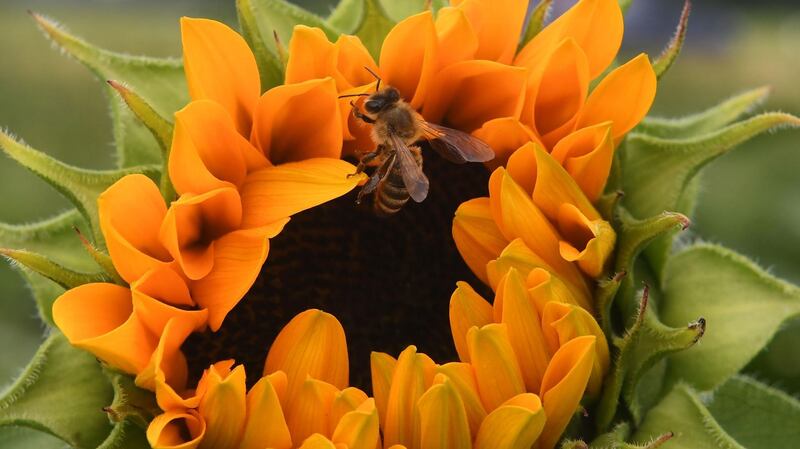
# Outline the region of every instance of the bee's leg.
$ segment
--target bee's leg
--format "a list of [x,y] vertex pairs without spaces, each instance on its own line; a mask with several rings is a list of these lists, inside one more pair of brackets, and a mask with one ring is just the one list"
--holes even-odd
[[357,195],[356,204],[361,204],[363,197],[369,194],[375,190],[379,182],[383,175],[377,171],[376,171],[363,186]]
[[358,119],[370,124],[374,124],[375,122],[374,120],[362,113],[356,105],[355,102],[351,101],[350,103],[352,108],[352,114]]
[[422,167],[423,161],[422,153],[421,149],[417,146],[410,146],[409,149],[411,152],[417,164],[421,167]]

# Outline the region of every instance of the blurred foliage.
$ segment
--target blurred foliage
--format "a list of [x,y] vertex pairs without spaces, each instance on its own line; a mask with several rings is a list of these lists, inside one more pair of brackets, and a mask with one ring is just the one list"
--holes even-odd
[[[54,52],[25,11],[31,9],[57,19],[76,34],[110,49],[157,56],[180,56],[178,18],[182,15],[212,17],[234,25],[235,15],[233,1],[44,0],[12,1],[0,2],[0,124],[36,147],[65,161],[90,168],[112,167],[112,132],[101,87],[83,66]],[[795,78],[800,71],[800,8],[785,1],[735,10],[720,1],[695,5],[683,54],[660,84],[653,115],[675,116],[700,110],[740,91],[763,85],[771,85],[773,92],[766,108],[800,114],[800,92]],[[795,131],[760,137],[718,160],[705,173],[693,236],[720,243],[752,257],[775,274],[796,283],[800,282],[800,148],[800,137]],[[0,268],[0,341],[5,348],[0,363],[0,385],[5,384],[19,372],[41,342],[42,326],[37,320],[32,302],[18,275],[4,264]],[[38,179],[0,155],[0,220],[14,224],[49,217],[66,208],[67,202]],[[657,53],[669,37],[682,1],[635,2],[630,12],[624,51]],[[800,393],[800,322],[779,333],[767,351],[757,358],[749,369],[794,393]],[[330,10],[330,1],[297,1],[323,15]]]

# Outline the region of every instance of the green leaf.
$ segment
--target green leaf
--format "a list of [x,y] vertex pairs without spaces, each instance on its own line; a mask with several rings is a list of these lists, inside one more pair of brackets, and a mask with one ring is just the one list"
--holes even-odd
[[747,259],[727,249],[714,245],[699,243],[671,257],[667,263],[662,287],[663,297],[659,304],[661,319],[667,325],[680,326],[699,316],[704,316],[708,322],[708,329],[702,343],[688,350],[671,356],[668,377],[672,382],[686,382],[703,390],[710,389],[720,384],[738,372],[759,352],[767,345],[780,326],[789,319],[800,315],[800,289],[773,277]]
[[673,434],[670,432],[663,434],[643,444],[639,444],[627,443],[626,440],[630,437],[631,431],[630,424],[623,422],[616,425],[611,431],[597,437],[588,447],[591,449],[655,449],[660,447],[672,438]]
[[18,268],[28,285],[35,302],[40,319],[51,326],[55,326],[52,316],[52,304],[65,290],[64,288],[51,280],[23,266],[19,266]]
[[746,376],[735,376],[714,391],[713,399],[708,406],[709,411],[724,430],[739,443],[750,449],[763,449],[786,448],[796,446],[800,440],[800,401],[775,388],[766,385]]
[[159,170],[157,166],[146,166],[127,168],[115,170],[89,170],[68,165],[30,147],[16,140],[7,134],[0,132],[0,145],[7,155],[49,183],[73,203],[89,223],[95,243],[103,242],[100,230],[97,205],[97,199],[100,194],[119,179],[128,174],[135,173],[142,173],[158,180]]
[[9,426],[5,427],[0,427],[0,447],[4,448],[23,449],[69,449],[69,447],[62,441],[46,433],[23,427]]
[[95,266],[91,258],[85,251],[75,230],[85,226],[83,219],[77,210],[73,209],[53,217],[36,223],[16,225],[0,222],[0,247],[22,249],[49,255],[55,261],[74,270],[90,270]]
[[236,4],[238,20],[244,37],[250,46],[255,56],[259,70],[262,92],[283,83],[284,79],[285,65],[278,55],[274,35],[267,29],[262,31],[267,34],[262,34],[253,4],[253,0],[237,0]]
[[544,23],[552,7],[553,0],[540,0],[529,16],[527,24],[521,40],[518,46],[518,50],[520,50],[544,28]]
[[401,1],[393,0],[378,0],[381,7],[386,13],[386,17],[393,22],[398,22],[408,17],[419,13],[425,10],[428,3],[433,3],[428,0],[405,0]]
[[94,448],[104,441],[112,429],[102,408],[112,401],[112,388],[105,378],[97,361],[89,354],[72,347],[61,334],[55,333],[49,337],[37,352],[32,361],[19,378],[0,398],[0,426],[21,426],[46,432],[59,438],[77,449]]
[[140,427],[132,421],[126,420],[116,425],[106,439],[97,449],[152,449],[146,438],[145,430]]
[[687,29],[689,15],[691,10],[691,4],[690,0],[685,0],[681,15],[675,33],[665,49],[653,63],[653,68],[659,80],[674,63],[680,53],[684,42]]
[[273,35],[277,33],[278,38],[285,44],[290,41],[293,30],[296,25],[303,25],[320,28],[325,33],[329,40],[336,41],[340,32],[330,25],[322,18],[300,7],[283,0],[250,0],[244,1],[240,0],[241,10],[249,13],[243,22],[247,25],[247,34],[253,35],[257,32],[262,42],[275,56],[278,52]]
[[326,21],[330,26],[347,34],[354,34],[362,22],[364,13],[364,0],[341,0],[327,18]]
[[[95,47],[83,40],[67,32],[55,22],[40,15],[33,15],[41,29],[64,51],[88,67],[101,81],[114,80],[124,83],[138,93],[161,117],[172,117],[174,113],[188,102],[188,92],[180,60],[138,57],[116,53]],[[138,165],[160,163],[161,157],[158,146],[151,135],[113,90],[109,85],[107,91],[110,102],[119,167],[129,167]]]
[[51,260],[47,256],[29,251],[0,248],[0,254],[8,259],[13,263],[18,263],[35,272],[55,282],[62,287],[66,289],[70,289],[85,284],[96,282],[106,282],[110,279],[103,273],[99,272],[85,273],[72,270]]
[[699,113],[676,119],[670,118],[647,117],[636,127],[635,131],[655,137],[670,138],[687,138],[713,132],[729,124],[740,117],[752,111],[766,99],[770,91],[769,87],[760,87],[735,96],[723,102],[716,106]]
[[112,385],[114,390],[114,399],[111,405],[105,408],[111,422],[121,423],[126,420],[134,422],[141,428],[146,428],[149,423],[153,418],[161,413],[156,401],[155,395],[150,391],[142,389],[135,385],[134,379],[128,375],[114,370],[110,368],[105,368],[105,373]]
[[355,35],[359,37],[364,45],[376,61],[379,60],[381,47],[386,36],[396,23],[393,20],[389,19],[382,6],[375,0],[364,0],[364,9],[363,20],[355,32]]

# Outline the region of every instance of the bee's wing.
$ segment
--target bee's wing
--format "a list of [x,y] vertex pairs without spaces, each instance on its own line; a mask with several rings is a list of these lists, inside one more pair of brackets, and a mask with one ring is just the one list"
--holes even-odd
[[406,187],[412,199],[416,202],[422,202],[427,196],[429,188],[429,183],[420,166],[415,160],[408,146],[398,136],[391,134],[390,138],[396,154],[396,159],[395,163],[399,163],[400,172]]
[[441,156],[452,162],[460,164],[467,162],[485,162],[493,159],[495,156],[494,152],[490,146],[481,140],[464,132],[424,121],[420,124],[424,133],[424,137],[432,148],[436,150]]

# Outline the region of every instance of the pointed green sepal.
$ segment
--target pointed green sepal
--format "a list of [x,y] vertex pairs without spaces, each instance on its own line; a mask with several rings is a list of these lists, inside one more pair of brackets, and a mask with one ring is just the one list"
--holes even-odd
[[55,262],[43,255],[23,250],[17,250],[0,248],[0,254],[8,259],[13,263],[18,263],[39,274],[46,277],[66,289],[70,289],[85,284],[97,282],[106,282],[108,279],[105,274],[100,272],[92,273],[84,273],[75,271],[67,268]]
[[154,179],[158,179],[160,169],[156,166],[145,166],[114,170],[90,170],[71,166],[59,161],[20,142],[0,130],[0,146],[6,154],[50,184],[73,203],[90,224],[94,241],[98,243],[102,242],[102,235],[100,231],[97,204],[97,198],[106,189],[125,175],[135,173],[142,173]]
[[661,435],[655,437],[650,441],[640,444],[629,443],[625,441],[631,436],[631,430],[630,426],[626,421],[618,424],[610,431],[597,437],[588,447],[590,449],[656,449],[660,447],[668,441],[672,439],[674,435],[672,432],[667,432]]
[[84,237],[80,230],[76,226],[75,231],[85,250],[100,268],[102,268],[108,280],[120,285],[126,285],[125,281],[121,278],[113,264],[111,257],[106,253],[100,250],[93,244],[89,240]]
[[[254,53],[259,70],[262,92],[283,83],[285,70],[285,63],[277,55],[277,50],[274,46],[274,39],[272,45],[268,45],[266,38],[273,39],[274,31],[266,36],[259,27],[253,0],[236,0],[236,6],[238,19],[242,34]],[[264,30],[265,33],[270,30]]]
[[121,423],[126,420],[132,421],[142,429],[146,429],[150,421],[161,412],[156,402],[154,394],[135,385],[133,378],[126,374],[117,371],[105,366],[104,371],[114,389],[114,398],[112,403],[104,409],[112,423]]
[[642,413],[637,396],[637,387],[643,374],[669,354],[686,349],[694,345],[705,334],[706,320],[701,317],[681,327],[669,327],[660,322],[653,311],[648,308],[649,290],[645,285],[636,321],[626,332],[625,336],[614,341],[618,355],[613,370],[606,380],[601,399],[597,411],[597,430],[606,429],[612,422],[615,416],[621,395],[627,404],[630,412],[636,422],[640,422]]
[[689,16],[691,9],[691,0],[685,0],[677,28],[672,38],[666,47],[653,63],[653,69],[659,79],[666,73],[673,64],[680,53],[684,43],[687,30]]
[[530,15],[521,40],[517,49],[520,50],[544,28],[544,23],[552,7],[553,0],[540,0],[536,7],[533,10]]
[[[98,79],[104,82],[111,79],[121,82],[133,90],[162,117],[170,117],[188,102],[188,94],[181,61],[176,59],[169,59],[138,57],[108,51],[96,47],[68,32],[56,22],[38,14],[32,13],[38,25],[51,40],[62,50],[88,67]],[[109,85],[108,89],[119,167],[129,167],[138,165],[160,163],[162,159],[158,145],[146,127],[142,125]]]
[[376,0],[362,0],[363,6],[362,20],[356,29],[354,34],[359,37],[362,42],[376,61],[379,59],[382,45],[385,38],[396,23],[388,17],[388,15],[381,4]]
[[111,402],[113,394],[111,386],[103,374],[99,364],[93,356],[71,346],[61,334],[55,333],[48,338],[34,356],[33,360],[16,381],[0,396],[0,426],[21,426],[45,432],[55,436],[77,449],[94,449],[105,440],[112,428],[102,409]]

